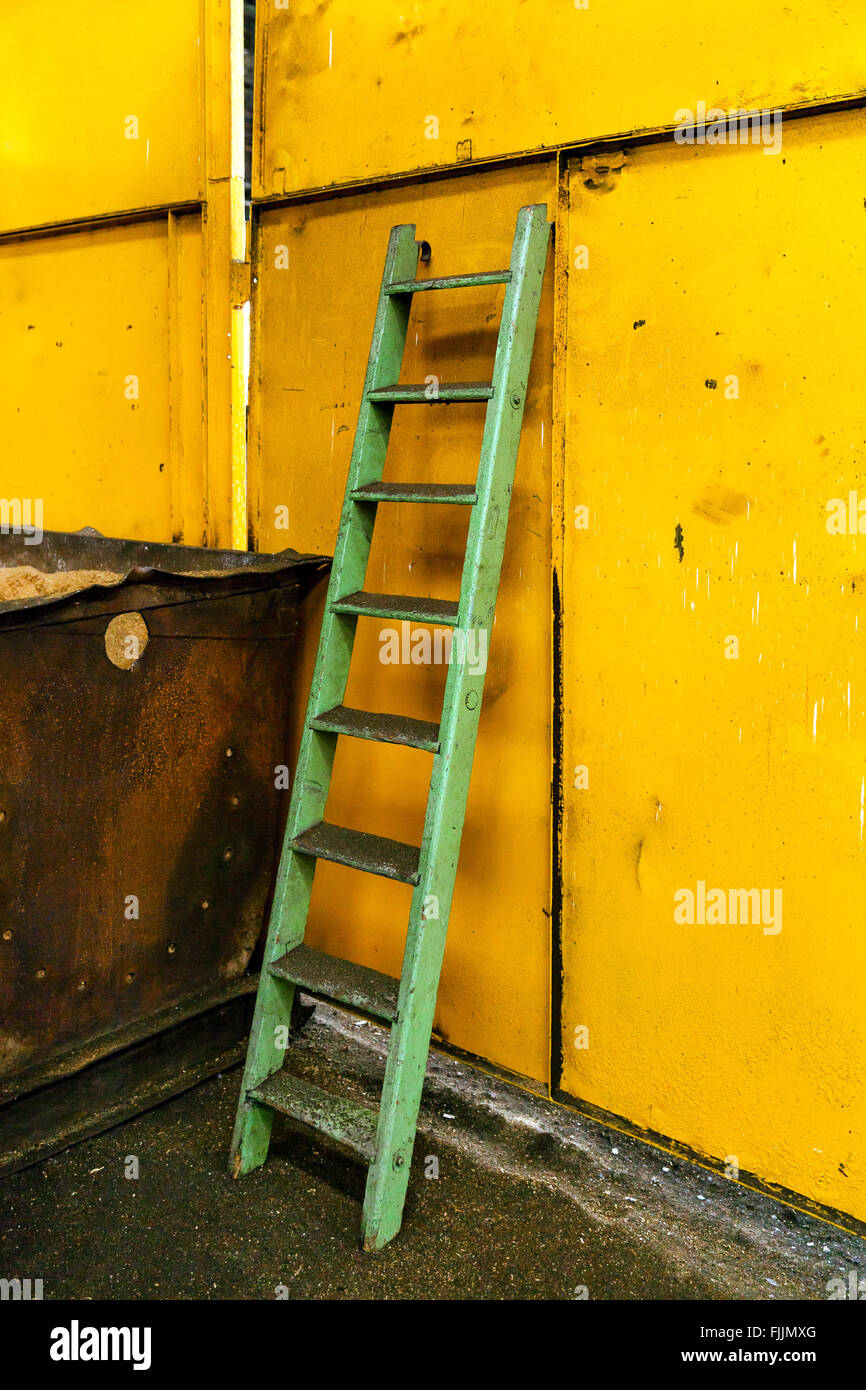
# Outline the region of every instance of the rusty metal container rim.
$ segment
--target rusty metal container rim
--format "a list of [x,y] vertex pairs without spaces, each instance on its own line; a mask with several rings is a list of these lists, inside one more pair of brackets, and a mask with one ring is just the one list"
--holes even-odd
[[[0,629],[38,620],[48,608],[51,622],[72,621],[82,615],[82,609],[93,615],[101,595],[116,610],[118,590],[141,585],[155,587],[169,602],[203,598],[220,593],[270,587],[284,574],[288,582],[297,582],[299,569],[311,580],[331,566],[331,557],[298,552],[290,547],[275,553],[258,553],[107,537],[89,527],[75,533],[46,531],[37,545],[21,534],[0,533],[0,570],[26,565],[44,574],[97,569],[118,574],[116,584],[97,583],[63,593],[0,601]],[[152,596],[146,606],[154,606]]]

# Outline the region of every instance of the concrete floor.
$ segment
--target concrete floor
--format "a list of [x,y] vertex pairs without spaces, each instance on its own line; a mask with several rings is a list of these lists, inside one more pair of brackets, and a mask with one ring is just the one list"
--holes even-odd
[[[240,1082],[239,1069],[208,1082],[145,1115],[0,1182],[0,1277],[43,1278],[45,1298],[273,1299],[282,1284],[291,1298],[574,1299],[583,1288],[590,1300],[825,1299],[828,1279],[866,1268],[864,1241],[437,1053],[431,1058],[402,1234],[384,1253],[365,1256],[357,1244],[364,1170],[277,1117],[268,1165],[236,1184],[226,1174],[227,1149]],[[321,1004],[292,1052],[292,1068],[319,1084],[373,1101],[384,1057],[382,1030]],[[138,1158],[139,1178],[125,1178],[128,1155]]]

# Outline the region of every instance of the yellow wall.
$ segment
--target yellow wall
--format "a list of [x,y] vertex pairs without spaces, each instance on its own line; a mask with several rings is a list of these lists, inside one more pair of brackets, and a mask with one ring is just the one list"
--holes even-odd
[[[0,346],[0,367],[8,413],[4,444],[4,496],[44,498],[44,529],[76,529],[89,523],[106,534],[159,540],[184,535],[195,541],[204,538],[201,292],[201,218],[194,212],[172,220],[167,215],[128,225],[86,228],[50,238],[0,242],[0,295],[7,306]],[[171,362],[182,367],[183,391],[172,392]],[[137,379],[137,398],[132,393],[131,375]]]
[[[199,49],[200,9],[199,3],[118,5],[108,0],[88,0],[73,6],[61,0],[40,0],[40,4],[5,5],[0,20],[5,71],[0,93],[0,121],[3,176],[0,229],[6,230],[198,199],[204,190],[201,112],[202,78]],[[129,116],[139,121],[138,139],[127,138]]]
[[796,5],[780,0],[695,0],[679,5],[670,0],[590,0],[579,10],[573,0],[422,0],[292,0],[289,6],[260,5],[260,83],[264,132],[254,164],[254,195],[261,198],[532,151],[626,132],[670,127],[678,108],[693,108],[700,98],[723,106],[797,104],[858,92],[864,86],[863,0],[833,0],[832,4]]
[[[863,949],[857,909],[862,882],[863,706],[857,675],[859,539],[826,535],[824,502],[857,487],[862,425],[863,115],[811,115],[808,108],[864,91],[866,47],[859,0],[806,8],[780,3],[574,5],[483,1],[471,6],[295,1],[287,12],[260,7],[254,193],[258,203],[258,292],[251,462],[257,544],[281,544],[274,508],[285,505],[293,545],[332,548],[388,227],[409,220],[433,243],[436,271],[501,262],[518,206],[543,199],[558,222],[542,315],[437,1025],[450,1041],[765,1180],[864,1218]],[[401,889],[323,866],[314,903],[313,939],[331,951],[395,972],[407,909]],[[406,839],[420,827],[424,780],[411,753],[362,747],[339,752],[333,818]],[[452,596],[461,547],[451,527],[404,509],[379,533],[368,585]],[[446,481],[469,477],[478,424],[451,406],[443,418],[397,412],[393,467]],[[677,146],[669,139],[679,111],[702,101],[727,108],[785,105],[808,113],[784,124],[784,150]],[[702,879],[711,886],[782,889],[784,928],[676,926],[673,893]],[[423,296],[409,372],[452,361],[469,380],[484,349],[468,297],[449,329],[450,304]],[[349,694],[354,704],[437,717],[436,673],[379,667],[369,634]],[[562,719],[562,825],[551,824],[552,722]],[[562,669],[553,670],[554,594],[562,594]],[[550,852],[561,851],[562,884],[550,883]],[[574,507],[589,506],[589,530],[574,528]],[[740,637],[739,659],[725,660],[726,636]],[[553,1012],[547,1007],[554,912]],[[622,135],[668,133],[641,147]],[[589,788],[575,788],[575,768],[587,765]],[[728,376],[739,377],[739,399],[725,397]],[[575,1048],[575,1028],[588,1028],[589,1048]]]
[[46,528],[74,530],[89,524],[109,535],[230,545],[234,480],[236,535],[243,537],[244,492],[232,475],[231,398],[237,358],[233,358],[230,259],[243,259],[242,161],[232,143],[232,66],[237,73],[242,51],[241,0],[155,0],[142,7],[95,0],[78,5],[44,0],[35,25],[32,5],[5,6],[0,22],[4,75],[0,93],[0,291],[6,309],[1,341],[4,496],[43,500]]
[[[569,246],[587,245],[590,268],[573,271],[568,317],[563,672],[565,749],[563,1085],[570,1093],[836,1207],[866,1216],[866,967],[862,906],[866,858],[862,814],[866,748],[863,585],[866,539],[828,533],[826,502],[857,488],[866,500],[866,427],[860,378],[866,335],[866,214],[866,117],[860,112],[790,123],[779,157],[750,148],[660,146],[633,151],[602,191],[586,161],[572,164]],[[782,931],[757,925],[676,925],[673,894],[700,881],[711,887],[779,888],[782,894]],[[577,766],[588,768],[588,788],[574,787]],[[574,1046],[579,1025],[589,1028],[589,1047]],[[577,528],[579,506],[589,507],[589,529]],[[683,560],[673,542],[681,525]]]

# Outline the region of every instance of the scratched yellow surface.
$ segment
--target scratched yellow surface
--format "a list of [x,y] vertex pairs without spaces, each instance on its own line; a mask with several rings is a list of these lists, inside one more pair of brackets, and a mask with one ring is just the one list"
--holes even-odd
[[693,108],[700,99],[726,106],[812,102],[861,91],[866,80],[866,25],[862,0],[796,6],[787,0],[696,0],[675,6],[670,0],[590,0],[580,8],[571,0],[476,0],[471,4],[432,0],[293,0],[285,7],[259,5],[259,20],[268,56],[263,68],[264,138],[254,169],[254,192],[263,197],[474,161],[674,124],[676,109]]
[[[828,534],[826,503],[855,491],[866,501],[866,435],[861,377],[865,346],[866,121],[860,113],[789,123],[779,156],[744,147],[655,147],[572,167],[569,255],[586,245],[589,267],[571,270],[568,318],[564,597],[564,1086],[571,1094],[846,1212],[866,1217],[866,979],[864,797],[866,770],[866,536]],[[759,924],[676,924],[675,893],[762,887],[783,892],[781,931]]]

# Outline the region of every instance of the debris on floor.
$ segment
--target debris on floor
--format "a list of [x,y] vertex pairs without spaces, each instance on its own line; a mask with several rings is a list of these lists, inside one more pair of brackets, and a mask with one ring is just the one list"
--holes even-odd
[[[226,1153],[241,1072],[236,1068],[122,1126],[4,1180],[0,1272],[25,1270],[44,1280],[44,1298],[108,1299],[427,1299],[826,1300],[828,1280],[864,1270],[866,1251],[860,1238],[798,1212],[443,1054],[431,1052],[403,1230],[391,1246],[376,1256],[361,1253],[357,1228],[365,1170],[277,1116],[268,1163],[237,1183],[228,1176]],[[385,1055],[386,1031],[322,1004],[290,1052],[291,1067],[319,1085],[343,1085],[356,1099],[369,1101],[377,1094]]]

